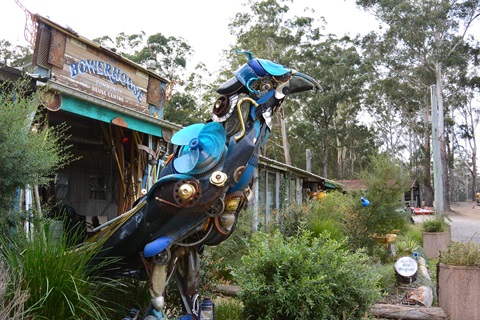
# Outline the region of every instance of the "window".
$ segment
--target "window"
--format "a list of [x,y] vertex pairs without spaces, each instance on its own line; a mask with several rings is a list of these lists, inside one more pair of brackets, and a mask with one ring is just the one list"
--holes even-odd
[[89,179],[90,193],[90,199],[93,200],[106,200],[107,198],[107,182],[106,184],[107,179],[105,176],[95,175],[90,175]]

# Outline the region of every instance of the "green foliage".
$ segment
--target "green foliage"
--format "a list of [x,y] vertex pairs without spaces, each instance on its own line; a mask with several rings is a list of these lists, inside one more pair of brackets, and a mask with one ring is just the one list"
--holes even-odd
[[24,46],[14,45],[10,42],[6,40],[0,39],[0,62],[3,62],[10,66],[15,67],[21,67],[25,66],[32,61],[32,54],[33,56],[32,50],[30,46]]
[[128,59],[140,64],[146,65],[148,60],[152,60],[156,61],[156,67],[162,76],[166,77],[170,80],[174,81],[178,81],[185,70],[188,58],[190,57],[192,52],[190,46],[184,39],[171,36],[167,37],[161,33],[157,33],[146,37],[145,32],[141,31],[140,33],[134,34],[126,34],[122,32],[117,35],[114,40],[108,36],[102,36],[93,40],[107,47],[115,48],[118,53]]
[[423,236],[421,228],[421,224],[408,224],[408,225],[402,232],[402,236],[403,238],[412,240],[418,243],[422,243],[423,241]]
[[350,217],[350,213],[356,205],[354,198],[337,191],[332,191],[318,201],[314,201],[308,213],[306,228],[312,232],[315,237],[325,232],[329,234],[331,238],[341,241],[348,235],[346,220]]
[[439,217],[435,217],[434,219],[430,219],[423,222],[422,227],[422,231],[425,232],[445,232],[448,226],[448,224],[443,218]]
[[323,234],[318,237],[312,237],[311,233],[307,231],[302,232],[298,237],[283,238],[277,230],[272,234],[259,233],[255,234],[249,247],[249,253],[242,258],[243,264],[236,269],[235,275],[240,287],[240,298],[244,305],[245,318],[254,319],[357,319],[366,312],[380,297],[380,292],[377,286],[379,278],[369,264],[369,257],[360,251],[353,252],[347,251],[345,242],[338,242]]
[[28,82],[24,81],[13,83],[6,82],[0,85],[0,182],[0,210],[3,219],[14,206],[15,196],[15,191],[28,185],[32,186],[46,184],[49,180],[51,174],[68,163],[73,159],[66,141],[68,137],[66,133],[67,128],[64,124],[56,127],[47,127],[45,121],[35,115],[39,104],[34,95],[29,91]]
[[123,288],[119,282],[105,277],[99,272],[100,268],[107,266],[113,259],[101,261],[95,266],[88,265],[91,259],[100,247],[93,245],[73,250],[67,247],[66,236],[58,237],[52,232],[43,232],[49,229],[48,225],[37,223],[30,233],[20,232],[13,238],[9,239],[2,238],[1,244],[1,257],[12,279],[24,279],[20,282],[12,282],[7,290],[6,301],[11,302],[15,298],[14,294],[18,289],[29,294],[23,306],[29,316],[35,319],[50,319],[54,320],[67,319],[111,319],[110,314],[117,306],[111,301],[110,296],[119,293]]
[[[206,247],[202,256],[201,264],[202,268],[201,281],[201,287],[205,290],[210,290],[210,296],[214,297],[212,287],[218,283],[235,282],[235,280],[231,273],[233,268],[241,263],[241,258],[248,250],[247,246],[252,234],[251,225],[252,227],[252,210],[247,209],[239,214],[239,217],[234,231],[230,237],[216,246],[212,247]],[[208,285],[207,281],[213,282]]]
[[[392,230],[402,230],[407,223],[408,217],[403,210],[399,210],[402,205],[400,200],[403,192],[407,189],[407,178],[403,176],[399,165],[394,162],[385,156],[378,156],[372,160],[372,167],[361,172],[360,177],[365,183],[367,188],[365,196],[370,202],[370,206],[362,207],[358,206],[351,221],[349,227],[353,234],[352,237],[355,245],[360,246],[371,246],[373,241],[370,237],[374,234],[387,234],[392,232]],[[360,203],[360,199],[356,200]]]
[[452,242],[448,247],[447,251],[442,253],[439,261],[447,265],[460,266],[473,266],[480,267],[480,244],[469,241],[465,243],[456,242]]
[[216,320],[244,320],[243,313],[243,306],[240,300],[232,298],[216,298],[215,301],[215,308]]
[[307,203],[299,204],[294,202],[284,209],[280,210],[277,215],[278,215],[278,230],[286,237],[295,236],[301,228],[305,227],[307,223],[307,217],[313,206],[313,203]]
[[392,264],[376,264],[372,267],[376,270],[375,271],[379,276],[379,286],[382,290],[382,294],[386,295],[391,294],[396,294],[397,290],[396,285],[395,285],[397,281],[395,277],[395,273]]

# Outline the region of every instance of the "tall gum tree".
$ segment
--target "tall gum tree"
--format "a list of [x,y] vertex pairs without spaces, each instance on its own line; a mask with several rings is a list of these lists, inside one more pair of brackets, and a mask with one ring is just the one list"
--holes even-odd
[[[244,57],[232,53],[236,49],[250,50],[256,57],[269,59],[308,74],[318,80],[325,90],[317,95],[303,95],[284,104],[285,118],[279,118],[284,133],[288,130],[289,137],[295,136],[297,142],[292,145],[292,153],[296,156],[291,160],[299,168],[306,148],[311,148],[315,156],[313,163],[324,177],[343,175],[347,153],[349,156],[349,168],[353,167],[354,162],[362,157],[353,155],[352,151],[358,149],[358,143],[349,138],[355,130],[368,135],[369,131],[360,126],[356,126],[356,121],[348,121],[355,118],[360,92],[365,79],[362,61],[351,40],[347,38],[337,39],[336,36],[324,34],[323,29],[325,22],[320,13],[306,10],[302,16],[294,16],[289,10],[289,5],[293,1],[277,0],[266,0],[262,1],[249,1],[249,11],[242,13],[238,13],[229,27],[236,40],[231,52],[233,69],[246,61]],[[281,130],[272,130],[273,136],[269,141],[270,146],[279,146],[283,144],[283,148],[268,148],[268,157],[279,158],[274,150],[284,150],[284,159],[289,164],[288,143],[276,136]],[[289,120],[289,127],[285,128],[285,120]],[[336,113],[342,108],[341,117]],[[333,170],[336,164],[338,170]],[[297,99],[303,102],[298,103]]]
[[434,81],[430,83],[425,83],[418,90],[425,90],[425,86],[435,85],[439,114],[439,121],[440,165],[442,169],[443,199],[443,207],[437,208],[440,215],[450,210],[450,204],[448,192],[447,165],[447,154],[443,130],[444,126],[443,117],[445,107],[443,94],[444,84],[444,68],[454,64],[456,59],[467,59],[468,57],[456,55],[457,50],[465,44],[465,36],[471,24],[479,16],[479,0],[473,0],[460,1],[446,0],[403,1],[365,0],[357,0],[356,4],[372,12],[385,26],[385,32],[377,37],[383,50],[378,63],[389,70],[391,74],[411,82],[415,82],[411,70],[417,66],[423,66],[433,75]]

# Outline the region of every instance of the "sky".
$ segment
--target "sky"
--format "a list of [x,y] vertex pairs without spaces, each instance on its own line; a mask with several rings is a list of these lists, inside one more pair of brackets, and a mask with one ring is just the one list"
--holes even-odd
[[[173,1],[155,0],[137,0],[125,2],[106,0],[84,0],[77,2],[58,0],[0,0],[0,38],[17,44],[28,45],[24,35],[26,15],[17,2],[33,14],[37,13],[60,25],[71,28],[83,37],[91,40],[104,35],[115,36],[121,32],[132,34],[144,31],[147,36],[160,32],[165,36],[181,37],[186,40],[194,50],[193,61],[204,62],[210,72],[218,71],[222,51],[234,42],[229,33],[228,25],[235,15],[243,10],[246,0],[177,0]],[[357,8],[353,0],[294,0],[290,10],[301,15],[305,7],[313,8],[319,16],[324,16],[327,23],[327,31],[337,35],[365,33],[374,29],[377,24],[372,16]]]

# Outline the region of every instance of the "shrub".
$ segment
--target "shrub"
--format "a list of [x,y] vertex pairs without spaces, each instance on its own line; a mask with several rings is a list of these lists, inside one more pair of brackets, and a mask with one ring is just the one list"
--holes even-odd
[[0,198],[0,234],[7,234],[11,226],[15,223],[19,214],[12,209],[18,205],[17,190],[25,187],[25,185],[38,186],[46,184],[50,181],[52,173],[75,159],[73,155],[69,150],[67,126],[63,124],[49,128],[45,119],[40,117],[39,104],[35,95],[30,90],[30,84],[26,79],[12,83],[7,81],[0,84]]
[[239,296],[244,305],[245,318],[254,319],[346,319],[345,315],[354,319],[360,318],[380,297],[380,291],[378,287],[379,276],[369,264],[369,257],[361,251],[351,252],[347,250],[345,242],[332,240],[325,232],[317,237],[312,237],[311,232],[303,231],[297,237],[283,238],[278,231],[271,234],[260,233],[255,234],[249,246],[249,253],[242,258],[242,265],[237,268],[235,273],[240,289]]
[[297,234],[299,229],[303,228],[307,222],[307,215],[311,210],[313,206],[313,202],[307,202],[301,204],[293,203],[278,212],[278,226],[276,223],[274,228],[267,229],[272,231],[278,229],[285,236],[293,236]]
[[371,238],[371,234],[387,234],[392,232],[392,230],[403,230],[407,224],[408,216],[401,210],[402,204],[400,200],[404,190],[408,189],[407,178],[403,176],[400,165],[385,156],[380,156],[372,160],[372,167],[361,172],[360,177],[365,183],[367,189],[364,196],[370,201],[370,205],[365,207],[361,207],[359,194],[357,201],[357,208],[353,212],[351,220],[349,222],[349,229],[352,233],[352,240],[357,247],[371,247],[375,244]]
[[329,192],[329,193],[318,201],[314,201],[307,215],[307,222],[305,228],[312,231],[313,235],[317,236],[324,232],[328,233],[330,237],[340,241],[345,238],[348,233],[346,226],[346,221],[355,206],[354,198],[336,191]]

